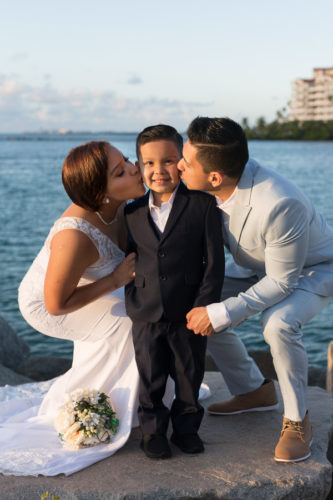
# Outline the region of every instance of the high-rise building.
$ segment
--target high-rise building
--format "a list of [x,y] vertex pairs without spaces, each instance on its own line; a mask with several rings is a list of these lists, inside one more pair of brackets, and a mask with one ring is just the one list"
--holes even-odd
[[333,67],[329,68],[315,68],[313,71],[313,78],[309,79],[296,79],[292,84],[292,95],[290,103],[290,108],[289,121],[296,120],[302,121],[315,120],[333,120]]

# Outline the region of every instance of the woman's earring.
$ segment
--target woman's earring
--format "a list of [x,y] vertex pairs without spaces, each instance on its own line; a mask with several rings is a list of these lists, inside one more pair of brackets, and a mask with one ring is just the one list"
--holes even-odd
[[110,199],[108,198],[106,198],[105,201],[106,204],[109,204],[110,203]]

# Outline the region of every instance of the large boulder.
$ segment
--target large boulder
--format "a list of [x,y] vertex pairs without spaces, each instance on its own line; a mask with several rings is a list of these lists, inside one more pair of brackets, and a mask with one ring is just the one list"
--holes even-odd
[[[272,379],[277,380],[276,372],[274,367],[271,352],[267,349],[261,349],[257,350],[249,350],[248,353],[255,361],[262,373],[264,377]],[[314,367],[310,367],[308,373],[308,386],[317,386],[322,388],[326,388],[326,373],[319,368]],[[206,371],[219,371],[211,357],[207,354],[206,361]],[[333,388],[333,382],[332,385]]]
[[0,315],[0,364],[1,364],[13,370],[15,370],[29,355],[30,351],[29,347],[16,333],[4,319]]
[[19,374],[8,368],[0,364],[0,386],[9,385],[14,386],[30,382],[32,381],[31,379],[23,375]]
[[[261,349],[257,350],[249,350],[248,353],[254,360],[258,366],[265,378],[269,378],[272,379],[277,380],[277,377],[273,363],[272,357],[270,351],[267,349]],[[206,359],[206,368],[205,366],[206,371],[219,371],[214,361],[208,353]]]
[[270,351],[267,349],[261,349],[257,350],[248,350],[249,355],[253,358],[263,374],[265,378],[269,378],[272,379],[277,380],[276,372],[273,364],[273,360]]
[[308,385],[311,386],[315,386],[320,387],[324,389],[326,388],[326,373],[322,370],[318,368],[314,367],[309,367],[308,374]]
[[42,357],[32,357],[27,359],[17,367],[16,371],[36,381],[43,381],[51,379],[64,373],[70,369],[72,364],[72,360],[67,358],[61,358],[53,356],[44,356]]
[[[268,349],[264,349],[260,350],[249,350],[249,355],[253,358],[263,374],[265,378],[269,378],[277,380],[277,375],[273,363],[272,355]],[[327,387],[326,386],[326,375],[325,371],[319,368],[315,367],[309,367],[308,374],[308,386],[315,386],[323,388]]]

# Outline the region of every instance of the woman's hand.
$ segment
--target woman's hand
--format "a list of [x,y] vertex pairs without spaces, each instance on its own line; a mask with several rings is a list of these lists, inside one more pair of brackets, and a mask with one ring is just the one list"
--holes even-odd
[[127,284],[132,281],[135,276],[135,265],[136,253],[132,252],[117,266],[111,275],[113,277],[116,288],[119,288]]

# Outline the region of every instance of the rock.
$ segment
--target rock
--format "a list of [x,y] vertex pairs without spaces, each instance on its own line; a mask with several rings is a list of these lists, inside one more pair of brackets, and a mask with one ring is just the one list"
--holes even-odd
[[[263,349],[259,350],[249,350],[248,353],[255,361],[265,378],[269,378],[272,379],[277,380],[277,377],[273,363],[272,357],[268,349]],[[209,354],[207,354],[206,361],[206,371],[219,371],[215,363]]]
[[205,370],[205,371],[210,372],[217,372],[219,371],[214,361],[210,355],[211,354],[206,353]]
[[29,355],[30,350],[28,345],[21,339],[4,319],[0,315],[0,363],[5,366],[14,370],[15,370],[17,366],[23,362]]
[[67,358],[61,358],[53,356],[47,356],[43,357],[33,357],[29,358],[22,363],[20,365],[17,369],[17,372],[26,376],[36,381],[42,381],[51,379],[64,373],[70,369],[72,365],[72,360]]
[[308,385],[311,386],[315,386],[320,387],[324,389],[326,389],[326,375],[325,371],[315,367],[309,367],[308,374]]
[[[1,385],[9,384],[10,385],[15,385],[33,380],[38,381],[42,381],[51,379],[66,372],[72,366],[72,360],[67,358],[61,358],[53,356],[37,357],[29,357],[30,350],[28,345],[21,339],[4,319],[0,315],[0,366],[3,365],[0,369],[1,380],[0,378]],[[9,371],[3,370],[4,367],[9,368]],[[14,372],[19,375],[15,376]],[[5,378],[8,374],[8,379]]]
[[[262,373],[264,377],[272,379],[277,380],[277,377],[272,358],[270,351],[267,349],[263,349],[259,350],[249,350],[248,353],[255,361]],[[326,388],[326,382],[327,378],[324,371],[316,367],[309,367],[308,374],[308,385],[313,386],[317,386],[322,388]],[[206,371],[219,371],[216,366],[212,358],[207,353],[206,360]],[[333,391],[333,359],[332,362],[332,367],[331,371],[332,383],[332,393]],[[333,353],[333,347],[332,350]]]
[[272,358],[270,351],[267,349],[260,350],[249,350],[248,353],[255,361],[265,378],[269,378],[272,379],[277,380],[277,377]]
[[11,369],[0,364],[0,386],[9,385],[15,386],[21,384],[27,383],[32,381],[31,379],[23,375],[17,373],[12,370]]
[[[266,350],[248,350],[249,355],[253,358],[263,374],[265,378],[269,378],[277,380],[276,372],[273,364],[273,360],[271,354],[269,350],[265,349]],[[317,386],[326,389],[326,375],[324,371],[319,368],[315,367],[309,367],[308,374],[308,386]]]
[[[168,460],[152,460],[147,458],[139,448],[140,432],[135,428],[127,444],[114,455],[69,477],[61,475],[54,477],[24,477],[0,476],[1,498],[8,500],[40,498],[46,491],[59,496],[64,500],[132,500],[136,499],[147,500],[201,499],[250,500],[325,500],[330,489],[332,468],[326,457],[328,435],[332,429],[333,399],[326,391],[317,387],[308,387],[309,410],[313,427],[314,442],[312,448],[312,456],[307,461],[290,464],[276,463],[273,458],[274,448],[279,437],[282,420],[282,408],[278,411],[253,413],[223,417],[205,415],[200,433],[205,443],[205,453],[198,455],[185,455],[172,445],[173,457]],[[210,386],[213,396],[202,402],[204,406],[230,396],[219,373],[206,373],[205,382]]]
[[332,340],[329,344],[328,348],[327,357],[327,365],[326,384],[326,388],[329,393],[333,393],[333,342]]

